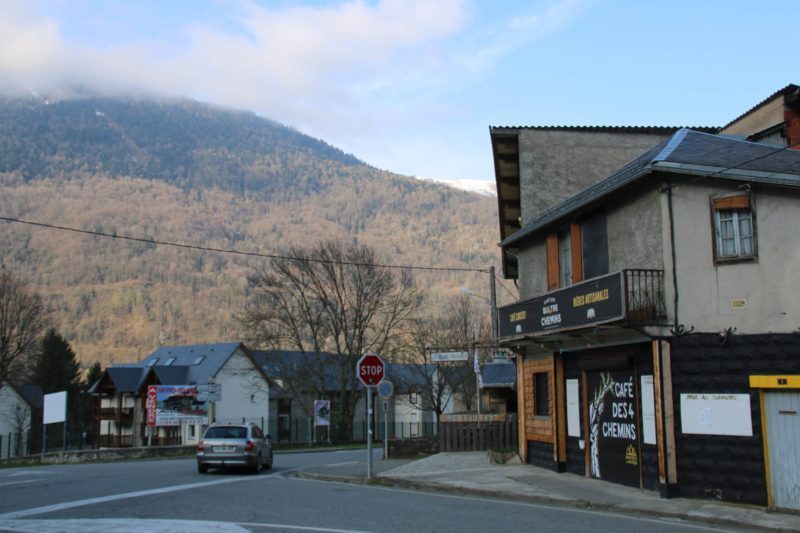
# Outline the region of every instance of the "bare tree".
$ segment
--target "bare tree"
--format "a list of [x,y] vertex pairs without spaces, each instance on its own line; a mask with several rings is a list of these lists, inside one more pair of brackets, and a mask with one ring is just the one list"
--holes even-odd
[[[473,347],[479,338],[483,345],[488,339],[488,320],[477,311],[471,299],[461,294],[449,302],[443,315],[432,319],[415,321],[411,333],[413,347],[409,365],[412,385],[419,384],[419,409],[432,409],[439,417],[454,397],[459,392],[467,410],[471,409],[477,393],[477,387],[471,361]],[[468,351],[470,355],[470,363],[446,363],[434,364],[428,363],[428,353],[432,351]]]
[[36,346],[40,335],[47,324],[44,304],[40,296],[28,288],[26,284],[14,276],[4,268],[0,268],[0,382],[13,378],[21,371],[21,367],[27,357]]
[[329,240],[312,248],[290,247],[280,252],[281,258],[273,259],[249,278],[250,299],[244,313],[239,317],[254,342],[268,348],[292,350],[296,352],[289,360],[294,368],[281,376],[285,385],[299,393],[300,389],[319,398],[325,398],[331,382],[338,398],[332,409],[340,439],[350,439],[357,394],[356,362],[364,352],[380,353],[397,342],[403,326],[417,311],[422,299],[408,271],[378,266],[382,261],[375,251],[365,246]]

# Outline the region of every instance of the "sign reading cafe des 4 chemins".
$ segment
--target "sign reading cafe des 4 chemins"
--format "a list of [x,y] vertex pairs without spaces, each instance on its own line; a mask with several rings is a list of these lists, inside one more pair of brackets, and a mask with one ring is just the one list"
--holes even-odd
[[570,329],[622,319],[624,315],[622,288],[622,273],[618,272],[555,291],[542,296],[500,308],[499,312],[500,336],[505,337],[528,334],[547,333]]

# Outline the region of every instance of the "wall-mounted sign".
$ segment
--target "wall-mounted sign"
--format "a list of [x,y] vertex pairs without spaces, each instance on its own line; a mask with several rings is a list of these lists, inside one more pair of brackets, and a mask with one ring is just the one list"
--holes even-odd
[[739,436],[753,436],[750,398],[750,394],[681,394],[680,402],[681,416],[681,431],[686,434],[720,435]]
[[618,320],[624,317],[624,301],[622,291],[622,273],[618,272],[565,288],[533,299],[502,307],[498,310],[500,337],[506,337],[527,334],[546,333]]

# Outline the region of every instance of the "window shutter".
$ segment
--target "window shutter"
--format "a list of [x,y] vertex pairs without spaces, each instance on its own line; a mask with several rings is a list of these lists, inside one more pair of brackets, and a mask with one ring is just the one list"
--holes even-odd
[[577,283],[583,280],[582,249],[581,227],[579,223],[571,223],[570,228],[572,272],[572,284]]
[[548,290],[559,288],[559,272],[558,257],[559,253],[558,242],[558,238],[557,234],[552,234],[547,237],[546,244],[547,277]]

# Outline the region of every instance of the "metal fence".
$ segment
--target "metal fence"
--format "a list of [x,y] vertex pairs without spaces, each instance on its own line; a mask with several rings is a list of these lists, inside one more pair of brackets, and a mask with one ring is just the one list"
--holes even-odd
[[443,452],[475,451],[516,449],[518,445],[517,438],[517,416],[509,413],[504,420],[490,421],[478,421],[477,414],[474,420],[444,422],[440,423],[439,450]]
[[[290,423],[273,420],[262,418],[215,419],[217,424],[252,422],[260,426],[269,434],[276,445],[302,445],[331,442],[338,433],[338,426],[332,421],[330,426],[314,426],[314,417],[294,417]],[[422,437],[433,437],[439,434],[436,422],[402,422],[388,423],[388,429],[383,421],[379,420],[373,427],[373,441],[383,441],[387,432],[390,439],[400,439]],[[357,421],[353,425],[350,442],[365,443],[367,439],[367,421]]]

